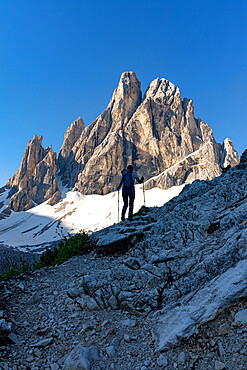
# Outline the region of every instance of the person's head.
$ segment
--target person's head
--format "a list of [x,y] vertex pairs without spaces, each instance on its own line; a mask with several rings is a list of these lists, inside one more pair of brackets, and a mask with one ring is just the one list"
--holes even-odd
[[133,172],[133,166],[132,165],[128,165],[127,170],[131,170],[129,171]]

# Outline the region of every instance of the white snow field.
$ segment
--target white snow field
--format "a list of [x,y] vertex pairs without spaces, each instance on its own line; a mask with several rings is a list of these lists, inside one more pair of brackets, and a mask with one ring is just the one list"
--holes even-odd
[[[62,201],[54,206],[49,205],[47,201],[27,211],[17,212],[12,212],[10,216],[5,219],[0,220],[0,244],[9,247],[13,247],[24,252],[33,251],[42,252],[41,244],[47,245],[52,242],[60,240],[64,236],[82,231],[91,232],[104,228],[118,222],[118,192],[116,191],[103,196],[101,195],[83,195],[78,192],[73,192],[60,187],[63,197]],[[185,185],[175,186],[167,190],[156,188],[145,191],[146,206],[149,207],[161,206],[168,201],[179,194]],[[135,195],[134,212],[138,211],[144,203],[144,199],[142,185],[135,185]],[[0,195],[0,202],[4,202],[6,208],[7,206],[7,198],[8,190]],[[119,193],[119,218],[123,204],[121,191]]]

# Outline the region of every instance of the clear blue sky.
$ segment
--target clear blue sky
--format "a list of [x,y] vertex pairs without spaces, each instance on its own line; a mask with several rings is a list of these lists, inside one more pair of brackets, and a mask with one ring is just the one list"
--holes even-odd
[[71,122],[80,115],[88,125],[105,109],[123,71],[134,70],[141,82],[143,93],[151,80],[157,77],[163,77],[171,81],[180,88],[182,97],[193,98],[196,117],[200,117],[212,127],[217,141],[221,142],[227,137],[231,138],[240,155],[246,147],[247,129],[246,118],[247,96],[247,33],[246,29],[247,9],[247,1],[211,0],[204,1],[129,0],[122,1],[110,0],[48,0],[1,0],[0,5],[0,115],[1,133],[0,156],[0,185],[5,184],[18,168],[27,143],[35,134],[43,134],[45,147],[52,144],[54,149],[58,152],[62,144],[64,133]]

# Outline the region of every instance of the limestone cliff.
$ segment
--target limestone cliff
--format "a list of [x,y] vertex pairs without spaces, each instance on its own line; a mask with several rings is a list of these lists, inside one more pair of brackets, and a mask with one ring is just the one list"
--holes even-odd
[[73,153],[72,148],[79,138],[85,126],[83,121],[81,117],[80,117],[75,120],[67,130],[64,137],[64,141],[58,156],[58,164],[60,171],[63,175],[63,181],[68,183],[70,178],[76,176],[77,172],[77,168],[80,169],[80,166],[77,167],[75,162]]
[[224,168],[230,165],[232,167],[238,164],[239,163],[239,159],[237,151],[234,149],[232,141],[228,138],[226,138],[221,146],[220,159],[221,164]]
[[125,152],[124,128],[141,101],[141,95],[140,84],[134,72],[126,72],[122,74],[118,87],[115,90],[107,108],[94,122],[83,130],[81,136],[74,145],[66,162],[66,168],[71,168],[73,171],[64,171],[61,167],[62,180],[70,187],[74,187],[85,194],[96,193],[105,194],[115,187],[118,180],[118,175],[128,161]]
[[84,194],[105,194],[116,189],[120,179],[121,171],[127,164],[132,163],[136,172],[147,179],[162,174],[158,181],[149,181],[148,187],[157,186],[165,188],[185,182],[191,182],[195,179],[211,179],[221,174],[220,165],[225,166],[229,164],[234,165],[240,162],[237,153],[233,148],[231,141],[227,138],[222,145],[216,143],[211,128],[199,118],[194,117],[193,101],[186,98],[182,100],[179,89],[173,84],[164,78],[158,78],[151,82],[143,98],[141,96],[140,84],[134,72],[124,72],[121,77],[119,84],[106,110],[90,125],[83,130],[79,138],[72,148],[63,167],[59,168],[63,182]]
[[10,190],[9,195],[10,199],[9,203],[9,207],[15,211],[27,210],[34,206],[35,203],[39,204],[52,197],[58,190],[58,184],[56,175],[57,167],[57,163],[56,154],[51,147],[43,148],[42,143],[43,137],[35,135],[33,139],[29,141],[19,168],[12,178],[8,181],[7,186]]

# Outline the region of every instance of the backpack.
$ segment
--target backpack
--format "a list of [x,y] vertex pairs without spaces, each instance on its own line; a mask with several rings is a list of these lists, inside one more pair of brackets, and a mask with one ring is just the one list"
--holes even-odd
[[132,176],[132,172],[129,170],[126,170],[122,171],[123,187],[128,188],[133,188],[134,186],[134,181]]

